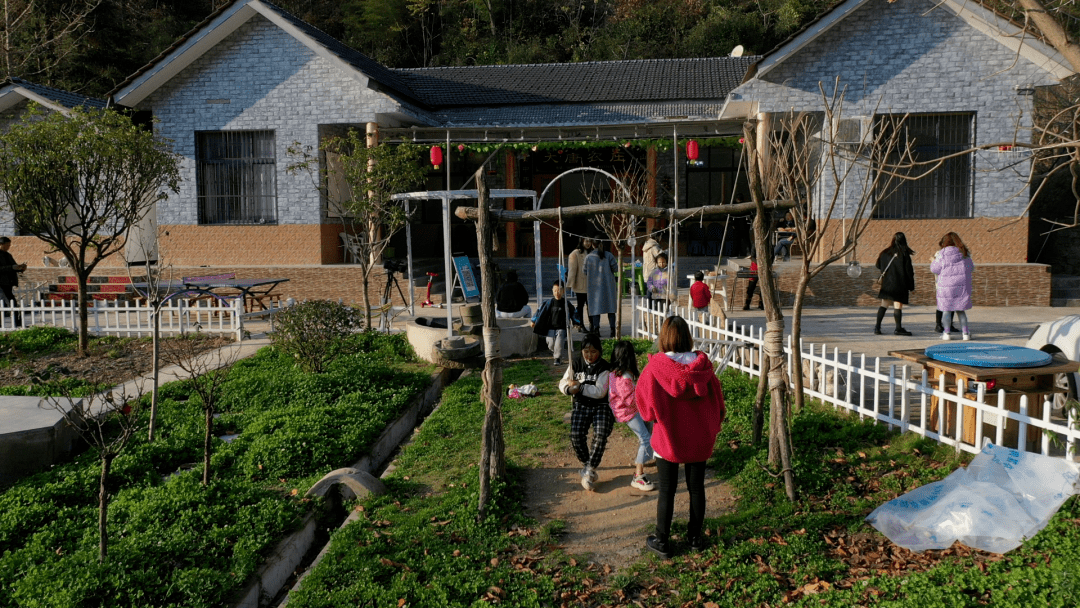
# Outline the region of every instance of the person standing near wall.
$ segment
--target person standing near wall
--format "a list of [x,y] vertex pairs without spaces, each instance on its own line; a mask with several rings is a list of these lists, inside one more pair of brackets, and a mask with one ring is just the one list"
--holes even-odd
[[895,335],[912,336],[911,332],[902,327],[902,306],[909,303],[909,293],[915,289],[913,264],[910,259],[915,252],[908,247],[905,233],[896,232],[891,244],[879,254],[876,265],[881,272],[881,285],[878,295],[881,301],[877,314],[874,334],[881,335],[881,324],[889,306],[894,306]]
[[[647,282],[650,277],[657,266],[657,260],[663,250],[657,239],[662,239],[663,231],[659,230],[655,234],[649,235],[642,249],[642,275]],[[651,291],[646,289],[646,295],[650,301],[652,297]]]
[[618,267],[615,257],[603,248],[599,239],[591,239],[594,245],[593,249],[585,258],[584,271],[587,278],[589,315],[590,323],[589,332],[599,334],[600,315],[607,314],[611,333],[611,337],[616,337],[616,312],[618,304],[616,278]]
[[942,332],[941,339],[946,340],[952,339],[951,321],[955,311],[960,323],[963,340],[970,340],[970,335],[966,311],[972,307],[972,282],[973,264],[970,251],[955,232],[949,232],[943,238],[941,242],[943,248],[935,258],[930,267],[931,272],[938,276],[936,290],[937,308],[943,312]]
[[587,293],[588,285],[584,270],[585,259],[592,247],[591,241],[584,237],[579,240],[578,246],[569,254],[567,262],[568,268],[566,282],[566,286],[575,293],[577,304],[576,314],[574,322],[577,329],[583,331],[585,310],[588,299]]
[[[19,283],[19,274],[26,270],[27,264],[17,264],[12,256],[8,251],[11,246],[11,239],[5,236],[0,236],[0,292],[2,292],[3,301],[10,306],[16,304],[13,290]],[[14,327],[22,327],[21,312],[14,312]]]

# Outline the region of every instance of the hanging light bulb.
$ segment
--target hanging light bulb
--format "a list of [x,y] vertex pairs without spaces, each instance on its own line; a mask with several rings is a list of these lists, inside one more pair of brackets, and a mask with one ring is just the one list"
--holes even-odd
[[851,278],[858,278],[862,273],[861,264],[857,261],[852,261],[848,263],[846,271],[848,276]]

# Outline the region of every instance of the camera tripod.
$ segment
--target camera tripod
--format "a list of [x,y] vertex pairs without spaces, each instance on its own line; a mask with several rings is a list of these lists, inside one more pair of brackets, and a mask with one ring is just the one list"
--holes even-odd
[[408,304],[408,300],[404,295],[394,271],[390,270],[386,270],[386,281],[381,301],[379,301],[383,304],[391,303],[392,289],[396,287],[397,291],[402,299],[403,303]]
[[392,310],[392,290],[396,287],[398,293],[401,297],[404,304],[408,306],[408,301],[405,297],[393,270],[386,269],[386,280],[381,301],[381,315],[380,328],[389,332],[391,320],[395,315]]

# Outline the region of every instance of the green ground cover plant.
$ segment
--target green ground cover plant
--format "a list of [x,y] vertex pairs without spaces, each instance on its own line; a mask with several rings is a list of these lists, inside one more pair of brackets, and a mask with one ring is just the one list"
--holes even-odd
[[216,440],[213,481],[205,487],[200,484],[200,465],[188,466],[202,457],[203,412],[187,380],[163,386],[158,439],[151,444],[140,438],[114,461],[110,489],[113,496],[109,513],[110,553],[104,565],[97,562],[97,460],[89,451],[51,470],[24,479],[0,494],[0,606],[39,607],[143,606],[223,607],[261,563],[268,551],[308,513],[319,510],[320,503],[302,497],[310,485],[330,470],[353,463],[429,381],[430,369],[414,363],[404,336],[358,336],[349,338],[351,348],[329,364],[322,375],[299,372],[291,356],[268,348],[232,367],[221,402],[223,415],[215,421],[215,435],[239,435],[231,442]]
[[766,452],[749,444],[755,381],[729,371],[723,377],[729,417],[709,465],[736,488],[740,502],[731,514],[706,521],[709,548],[699,553],[689,552],[679,538],[685,531],[685,514],[672,529],[681,554],[666,562],[647,554],[624,572],[606,572],[583,556],[564,555],[556,545],[563,521],[540,528],[523,514],[522,472],[534,452],[566,441],[562,415],[568,404],[554,389],[561,370],[522,360],[507,367],[504,383],[536,382],[541,392],[536,399],[504,400],[509,477],[498,490],[493,516],[477,523],[477,463],[483,411],[478,377],[463,379],[446,391],[442,405],[427,419],[387,480],[390,493],[355,505],[357,520],[334,534],[329,554],[290,597],[291,608],[343,606],[478,606],[497,603],[516,606],[833,606],[1074,606],[1080,596],[1080,505],[1070,499],[1043,532],[1004,557],[959,546],[916,554],[895,546],[862,520],[875,507],[922,484],[941,479],[966,460],[945,446],[813,404],[792,420],[800,501],[788,503],[781,483],[765,470]]

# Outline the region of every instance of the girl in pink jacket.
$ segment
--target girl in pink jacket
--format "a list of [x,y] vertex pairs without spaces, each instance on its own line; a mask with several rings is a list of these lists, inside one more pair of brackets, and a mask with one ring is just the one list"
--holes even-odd
[[656,487],[644,474],[644,464],[654,458],[650,442],[651,432],[647,423],[643,421],[638,411],[635,396],[635,382],[639,375],[636,354],[631,342],[624,340],[614,343],[611,360],[611,370],[609,376],[609,403],[617,422],[626,423],[639,439],[639,445],[635,460],[635,474],[630,485],[638,490],[651,491]]
[[646,548],[666,559],[672,555],[669,544],[669,535],[680,463],[684,464],[687,489],[690,495],[690,509],[687,531],[690,547],[697,551],[704,547],[703,526],[706,502],[704,490],[705,467],[725,417],[725,409],[722,389],[711,362],[705,353],[692,350],[693,342],[689,327],[684,319],[675,315],[664,321],[659,334],[659,353],[651,356],[638,381],[636,397],[642,420],[655,422],[651,443],[656,456],[658,481],[657,520],[655,535],[647,537]]

